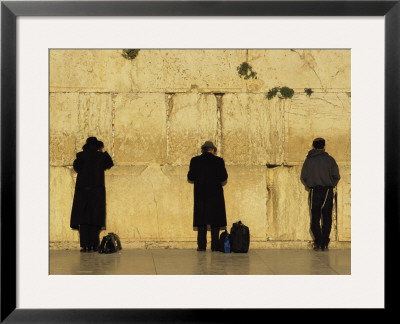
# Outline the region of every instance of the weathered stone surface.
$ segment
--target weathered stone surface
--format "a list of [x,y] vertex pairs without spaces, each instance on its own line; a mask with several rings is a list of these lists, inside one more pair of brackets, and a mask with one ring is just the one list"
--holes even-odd
[[[326,151],[338,161],[342,178],[337,188],[337,203],[334,207],[330,247],[351,243],[351,119],[350,50],[141,50],[133,62],[121,57],[122,50],[51,50],[50,58],[50,243],[55,248],[67,242],[79,248],[79,235],[69,227],[76,175],[71,166],[77,152],[81,150],[87,136],[95,136],[102,140],[114,160],[115,166],[106,172],[107,208],[107,228],[101,236],[113,231],[119,234],[123,243],[134,248],[195,248],[197,232],[192,228],[193,198],[193,186],[186,179],[190,158],[200,153],[200,146],[207,140],[212,140],[218,148],[218,154],[224,158],[229,175],[228,182],[224,187],[229,232],[233,222],[240,220],[250,228],[252,248],[273,248],[308,247],[312,239],[309,229],[310,219],[307,192],[299,180],[301,167],[314,137],[324,137],[327,142]],[[275,86],[288,86],[296,91],[292,99],[265,99],[266,91]],[[257,73],[257,79],[244,80],[237,74],[237,66],[247,60]],[[315,91],[310,97],[303,92],[306,87]]]
[[268,170],[267,175],[268,197],[269,195],[267,212],[268,216],[268,240],[312,240],[309,232],[310,218],[308,202],[308,193],[305,189],[300,180],[301,167],[277,167]]
[[113,155],[113,102],[111,94],[87,93],[79,94],[79,109],[78,120],[79,126],[77,136],[77,144],[76,151],[78,152],[82,150],[82,146],[86,143],[86,139],[91,136],[95,136],[98,140],[103,142],[105,148],[112,157]]
[[191,157],[201,154],[201,146],[205,141],[209,140],[213,141],[219,151],[218,139],[217,99],[215,95],[211,94],[175,94],[170,100],[168,107],[168,140],[167,163],[175,165],[189,165]]
[[[101,237],[111,231],[118,233],[123,242],[135,242],[135,246],[142,244],[156,244],[153,242],[164,242],[164,246],[190,248],[196,240],[197,233],[193,229],[192,221],[193,205],[193,185],[186,181],[188,166],[160,166],[156,164],[151,165],[115,167],[106,171],[107,211],[106,230],[101,233]],[[227,228],[229,232],[233,223],[240,220],[250,228],[252,247],[268,247],[262,242],[297,241],[309,242],[313,239],[309,231],[310,219],[308,200],[308,193],[299,180],[301,167],[279,167],[268,169],[262,166],[227,166],[229,177],[224,189],[227,218]],[[51,167],[50,186],[50,242],[67,241],[78,241],[77,233],[69,228],[69,223],[74,187],[74,179],[76,175],[71,168],[61,167]],[[331,242],[351,240],[350,190],[350,167],[340,166],[342,178],[337,188],[337,207],[333,207],[333,223],[331,235]]]
[[271,88],[286,86],[297,90],[303,92],[305,88],[319,89],[325,91],[328,89],[340,89],[347,92],[351,87],[351,50],[331,50],[311,49],[305,50],[297,49],[293,50],[289,49],[277,50],[248,50],[248,62],[257,73],[257,79],[249,79],[247,84],[249,92],[268,92]]
[[[294,241],[298,240],[309,241],[313,240],[310,230],[311,215],[309,211],[308,196],[308,192],[300,180],[301,166],[293,167],[279,167],[268,169],[267,176],[269,200],[267,205],[268,225],[268,240],[275,241]],[[340,171],[342,179],[334,190],[337,198],[334,198],[334,204],[332,214],[332,227],[330,237],[332,243],[336,241],[346,241],[350,231],[350,195],[342,188],[350,189],[350,168],[346,166],[340,166]]]
[[221,151],[227,164],[240,165],[254,165],[281,164],[283,161],[284,134],[285,135],[284,129],[285,125],[284,120],[285,107],[286,101],[271,101],[265,98],[265,94],[227,94],[223,96],[222,103],[221,123],[222,125],[222,141],[223,145]]
[[79,238],[78,231],[70,229],[70,221],[75,185],[74,170],[70,167],[54,167],[50,166],[49,179],[49,197],[50,201],[49,208],[49,242],[66,241],[72,241],[77,242]]
[[[122,57],[122,49],[118,50],[50,50],[50,92],[184,92],[191,90],[210,92],[266,92],[271,88],[278,86],[286,86],[302,90],[306,88],[323,89],[350,89],[351,54],[349,50],[322,50],[318,49],[300,50],[264,50],[222,50],[218,49],[196,50],[189,49],[177,50],[148,50],[142,49],[134,60],[128,60]],[[257,73],[257,79],[245,80],[238,75],[237,67],[245,61],[249,63]]]
[[351,241],[351,167],[349,166],[339,165],[339,170],[341,178],[337,186],[337,216],[338,238],[339,241]]
[[166,131],[167,124],[166,109],[166,100],[164,94],[147,94],[120,94],[115,97],[115,118],[114,135],[115,163],[123,165],[132,165],[138,163],[165,163],[167,146]]
[[73,160],[75,159],[76,149],[76,138],[79,127],[78,119],[79,109],[79,94],[50,94],[49,123],[50,132],[49,145],[50,145],[49,152],[50,165],[56,166],[67,165],[72,165]]
[[160,169],[168,180],[158,194],[162,203],[159,206],[159,215],[158,220],[160,235],[164,240],[173,241],[197,241],[197,233],[193,228],[193,185],[187,181],[188,166],[164,166]]
[[266,177],[266,167],[248,166],[250,167],[231,166],[227,166],[228,178],[226,185],[223,187],[224,191],[227,219],[227,228],[229,233],[234,222],[241,221],[250,229],[251,242],[256,241],[266,241],[267,235],[267,213],[266,208],[267,204]]
[[50,92],[130,92],[132,88],[131,72],[132,66],[132,62],[126,59],[121,56],[122,50],[77,50],[50,50]]
[[[286,129],[285,140],[285,161],[289,164],[296,164],[303,163],[308,152],[311,148],[313,139],[317,137],[323,137],[326,141],[326,151],[338,162],[345,162],[349,163],[351,159],[351,98],[345,93],[331,93],[321,94],[312,94],[310,98],[304,94],[295,95],[290,102],[290,106],[286,104],[285,117]],[[273,98],[272,100],[282,100]]]
[[246,58],[246,50],[221,50],[217,49],[205,50],[198,50],[184,49],[182,50],[141,50],[138,56],[132,61],[135,67],[132,71],[133,89],[138,92],[186,92],[190,90],[202,92],[230,92],[242,90],[245,85],[238,75],[237,68]]
[[81,151],[84,144],[88,136],[95,136],[104,143],[106,149],[112,155],[112,99],[110,94],[87,94],[65,93],[52,93],[50,97],[50,164],[55,166],[72,165],[77,152]]
[[155,163],[147,166],[115,167],[109,170],[106,177],[107,201],[107,231],[115,231],[123,241],[166,241],[171,240],[176,241],[195,240],[196,236],[193,231],[192,218],[193,205],[192,186],[186,181],[187,167],[161,167]]

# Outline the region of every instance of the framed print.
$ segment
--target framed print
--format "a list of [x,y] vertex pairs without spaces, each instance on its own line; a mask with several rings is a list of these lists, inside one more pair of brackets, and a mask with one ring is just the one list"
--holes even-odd
[[[9,323],[38,322],[76,322],[90,320],[98,322],[185,321],[233,321],[241,312],[282,308],[376,308],[391,309],[395,302],[389,297],[398,287],[394,266],[395,238],[399,235],[398,192],[399,29],[400,7],[399,1],[80,1],[4,1],[1,5],[1,67],[2,71],[1,136],[1,320]],[[333,276],[275,276],[274,282],[266,276],[237,277],[171,276],[51,276],[48,272],[48,254],[40,249],[49,242],[46,230],[49,204],[48,180],[49,176],[49,150],[49,107],[58,100],[57,93],[65,93],[72,104],[81,103],[90,114],[90,107],[84,103],[98,104],[111,114],[112,106],[103,106],[90,94],[78,98],[75,94],[87,85],[60,68],[60,75],[52,74],[51,64],[68,65],[57,59],[60,53],[69,59],[74,68],[92,72],[95,92],[99,89],[122,106],[139,99],[130,95],[118,96],[114,88],[104,82],[104,76],[98,74],[90,57],[105,55],[106,49],[121,50],[125,48],[158,49],[230,49],[229,55],[234,56],[234,50],[253,49],[253,57],[257,57],[259,49],[290,50],[301,57],[294,49],[326,49],[351,51],[351,86],[343,90],[339,84],[333,98],[337,109],[342,109],[351,98],[351,138],[338,136],[337,146],[351,146],[351,182],[357,184],[351,191],[351,230],[352,256],[351,275],[338,279]],[[136,157],[129,152],[116,157],[123,166],[135,161],[138,173],[143,172],[140,158],[147,153],[145,145],[156,148],[159,141],[137,146]],[[123,123],[121,119],[107,120],[104,145],[125,145],[114,128],[114,122]],[[168,105],[158,93],[159,85],[156,80],[149,84],[152,102]],[[319,285],[328,291],[327,302],[311,303]],[[171,164],[182,165],[181,158],[189,158],[172,144],[168,148],[177,152]],[[56,165],[71,168],[71,162],[60,149]],[[200,76],[187,92],[197,93],[207,82]],[[86,62],[82,62],[70,52],[84,49],[90,51]],[[60,131],[56,147],[68,146],[68,132]],[[127,61],[121,61],[120,65],[105,65],[109,73],[117,75]],[[217,93],[210,110],[224,103],[221,93]],[[154,130],[164,127],[158,121],[169,117],[162,115],[154,119]],[[140,124],[143,113],[150,117],[150,111],[144,110],[132,117]],[[343,76],[344,71],[339,71],[328,81],[333,84]],[[64,78],[70,81],[59,87],[57,82],[49,83],[49,79],[58,80]],[[220,72],[211,55],[206,56],[216,73]],[[235,152],[225,151],[239,165],[244,162],[235,156]],[[172,96],[181,85],[178,79],[176,88],[163,91]],[[160,62],[146,51],[156,70]],[[244,102],[234,96],[226,97],[239,106]],[[196,106],[196,98],[189,103],[183,100],[176,104]],[[265,139],[250,139],[256,148]],[[262,161],[262,152],[255,150],[251,154]],[[229,296],[224,300],[214,300],[224,291]],[[68,111],[77,120],[87,117]],[[340,129],[339,122],[331,122],[332,129]],[[325,62],[335,59],[336,55],[328,55]],[[228,130],[230,120],[221,119]],[[160,51],[161,55],[175,55],[171,52]],[[305,59],[312,72],[313,63]],[[163,157],[156,156],[155,160],[158,164]],[[350,161],[350,156],[343,156],[344,161]],[[148,170],[156,175],[159,169]],[[344,237],[351,236],[343,229]],[[84,302],[92,296],[92,303]],[[240,292],[234,292],[238,283]],[[176,123],[184,123],[176,117]]]

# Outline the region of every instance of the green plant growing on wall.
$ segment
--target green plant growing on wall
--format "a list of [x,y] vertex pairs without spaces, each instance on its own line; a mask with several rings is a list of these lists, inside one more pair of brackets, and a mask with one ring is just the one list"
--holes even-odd
[[276,87],[271,89],[270,89],[267,94],[266,96],[268,100],[270,100],[277,95],[278,92],[280,88]]
[[294,90],[290,88],[286,87],[282,87],[281,89],[280,87],[280,93],[283,98],[288,99],[292,98],[294,94]]
[[311,95],[313,92],[311,88],[305,88],[304,91],[308,96],[312,96]]
[[278,92],[280,93],[281,97],[285,99],[289,99],[293,97],[294,93],[294,90],[290,88],[285,86],[286,87],[275,87],[269,90],[266,96],[267,99],[270,100],[278,94]]
[[138,54],[140,50],[138,49],[124,49],[122,55],[125,59],[131,60],[135,59]]
[[241,77],[243,76],[245,80],[247,80],[251,78],[256,79],[257,79],[257,72],[253,71],[251,66],[246,62],[244,62],[238,66],[237,69],[239,76]]

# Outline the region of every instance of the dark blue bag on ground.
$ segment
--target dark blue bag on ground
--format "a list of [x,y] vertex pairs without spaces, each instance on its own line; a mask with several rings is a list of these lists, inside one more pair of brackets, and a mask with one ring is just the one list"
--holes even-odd
[[229,253],[231,252],[230,245],[230,235],[225,229],[225,231],[221,233],[219,240],[219,249],[218,249],[220,252]]

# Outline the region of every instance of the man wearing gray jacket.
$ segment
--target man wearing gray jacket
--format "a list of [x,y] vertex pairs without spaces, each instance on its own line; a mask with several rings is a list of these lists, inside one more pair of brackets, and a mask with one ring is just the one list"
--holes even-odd
[[[340,179],[339,169],[335,159],[325,152],[325,140],[322,138],[316,138],[313,142],[313,149],[309,151],[302,168],[301,175],[301,179],[304,185],[309,188],[309,202],[311,217],[311,231],[314,237],[314,250],[326,250],[330,241],[329,236],[331,231],[332,221],[333,195],[333,189],[337,184]],[[322,228],[320,223],[322,215]]]

